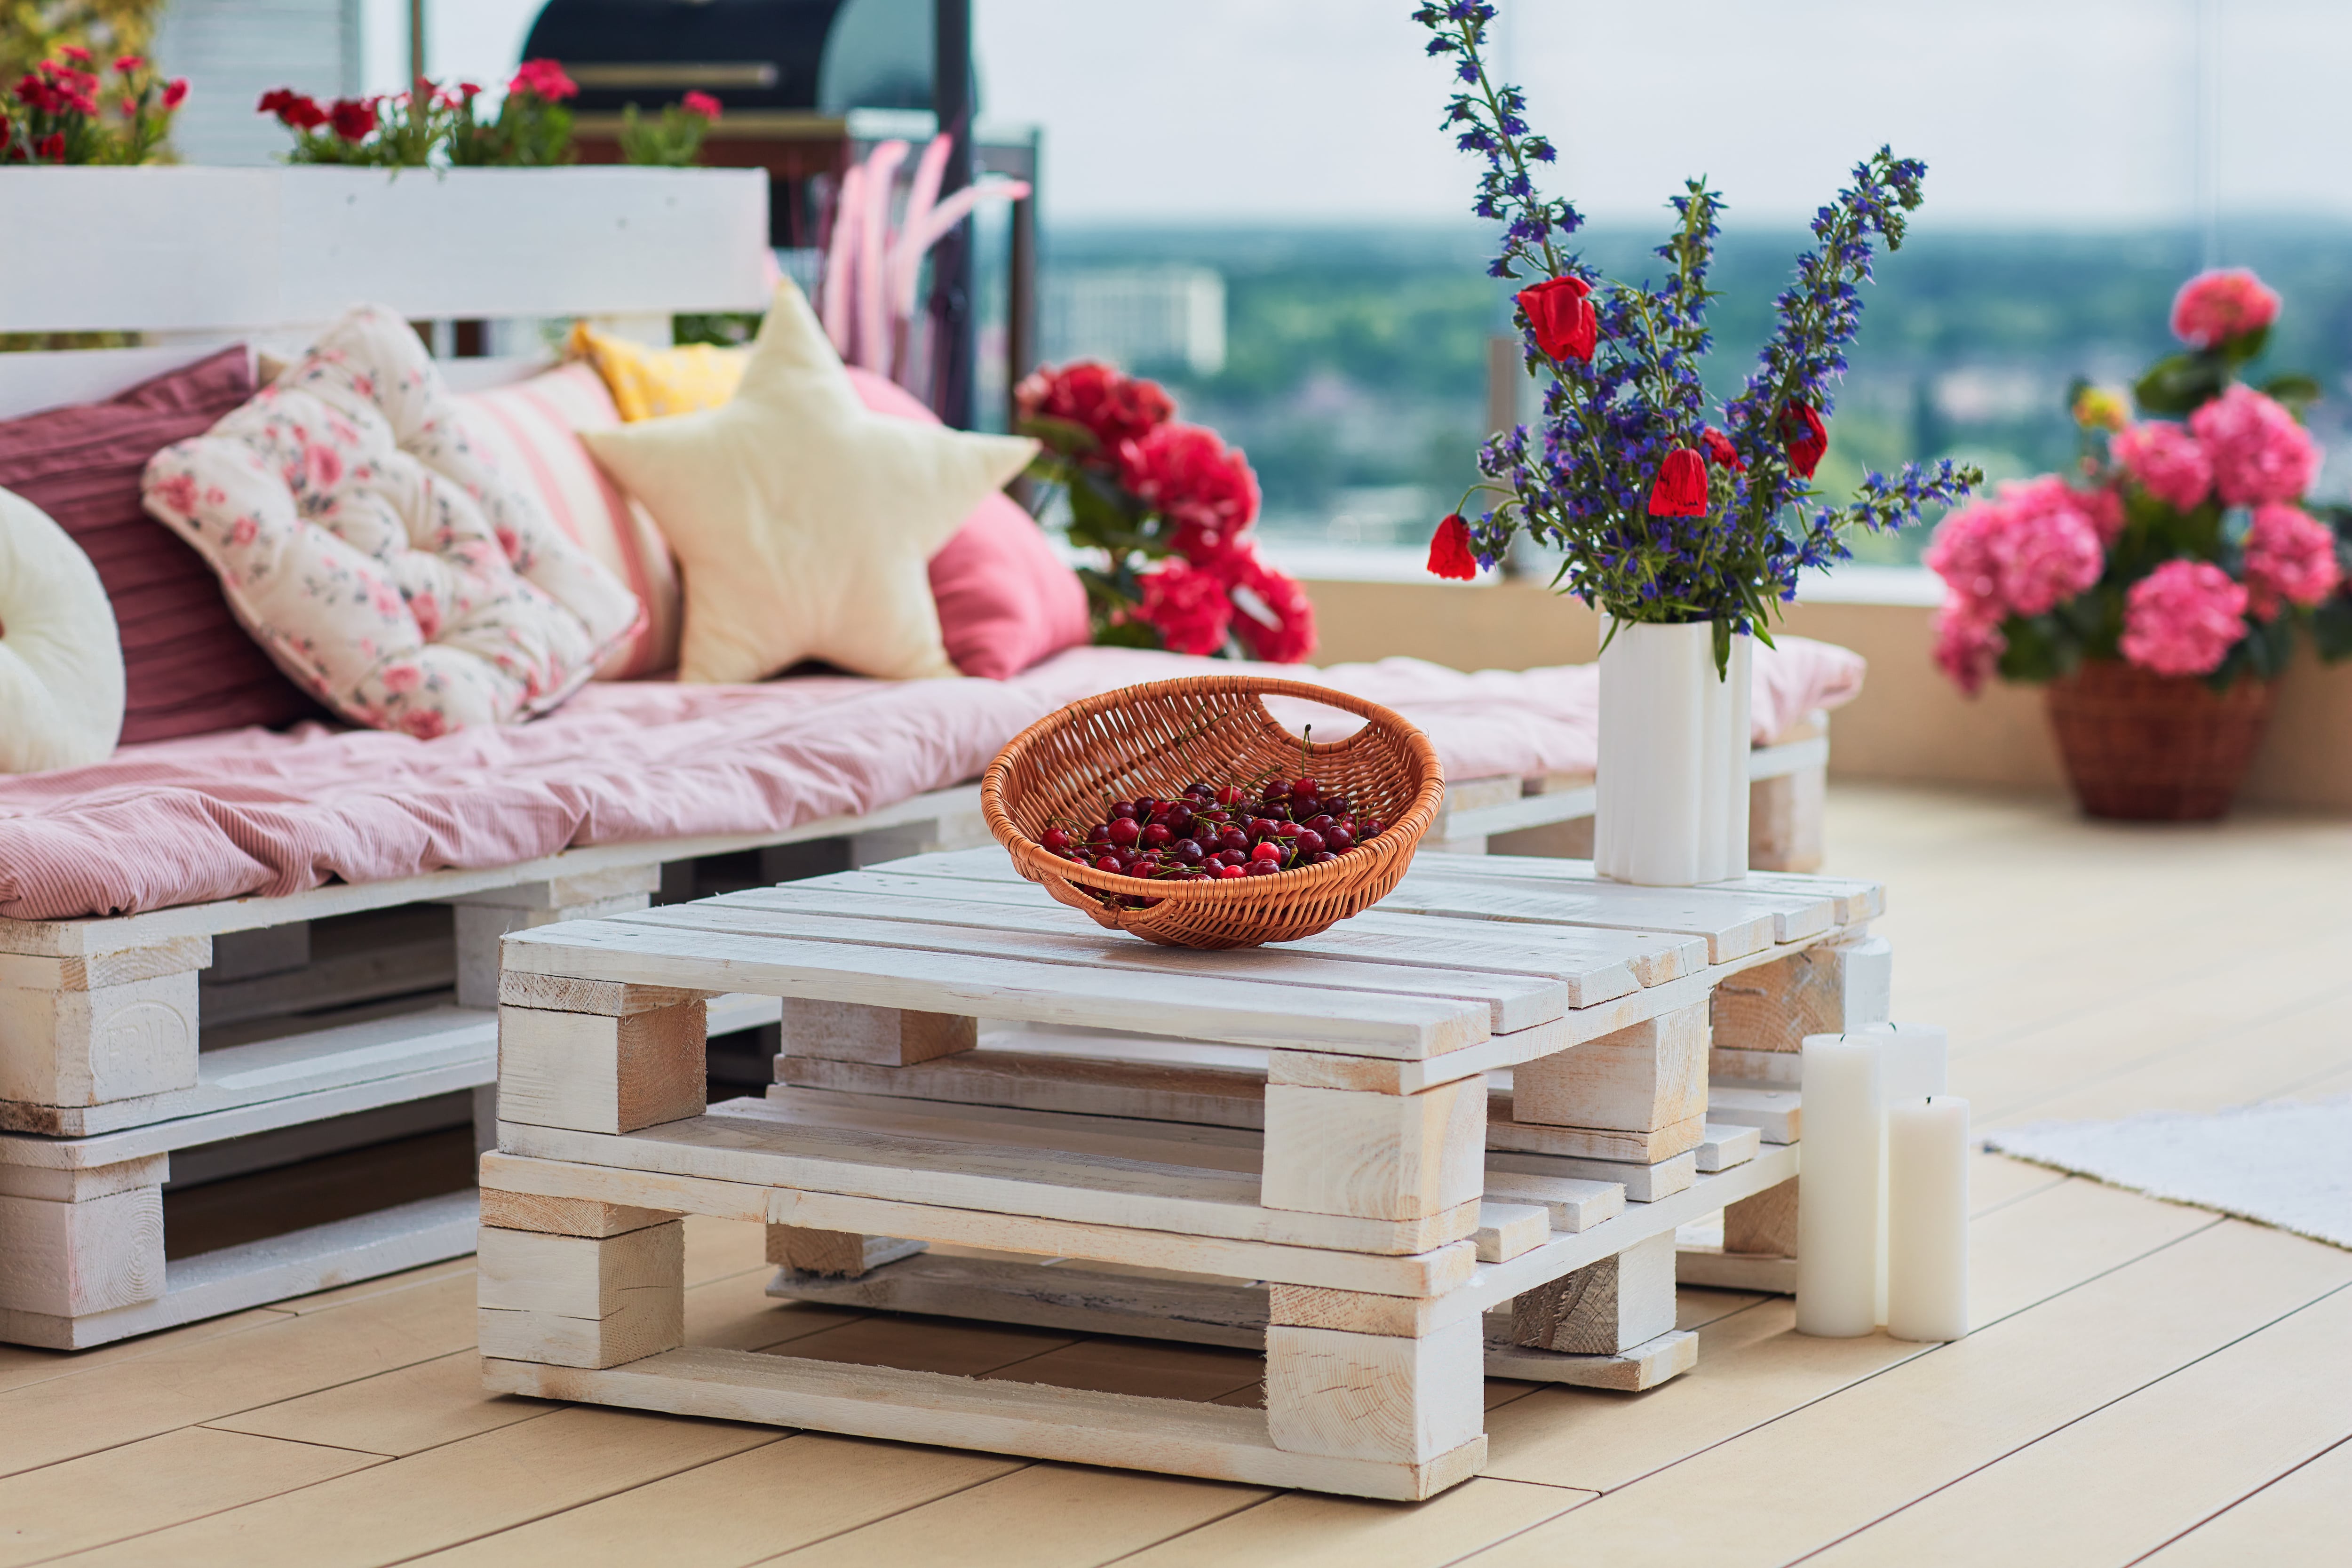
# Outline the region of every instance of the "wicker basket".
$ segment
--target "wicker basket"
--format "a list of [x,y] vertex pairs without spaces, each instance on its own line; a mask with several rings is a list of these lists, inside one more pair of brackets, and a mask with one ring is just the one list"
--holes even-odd
[[[1168,945],[1220,950],[1303,939],[1365,909],[1392,890],[1443,802],[1442,768],[1427,739],[1394,712],[1338,691],[1293,681],[1237,675],[1186,678],[1125,688],[1068,706],[1030,727],[1003,749],[983,777],[981,797],[986,820],[1024,876],[1103,925]],[[1138,879],[1074,864],[1034,841],[1051,824],[1097,820],[1107,799],[1175,795],[1191,781],[1233,782],[1304,767],[1328,790],[1344,794],[1362,811],[1389,824],[1381,834],[1332,861],[1260,877],[1187,881]],[[1365,725],[1342,742],[1305,745],[1275,720],[1261,698],[1300,698],[1363,717]],[[1111,908],[1099,892],[1157,900],[1150,909]]]
[[2093,660],[2047,688],[2047,708],[2063,759],[2084,813],[2095,817],[2150,821],[2216,820],[2227,815],[2268,722],[2275,682],[2242,678],[2220,694],[2196,678],[2158,676],[2117,660]]

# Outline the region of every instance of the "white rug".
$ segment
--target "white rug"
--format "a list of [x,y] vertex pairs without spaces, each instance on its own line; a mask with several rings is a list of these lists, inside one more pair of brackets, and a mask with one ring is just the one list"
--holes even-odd
[[2156,1196],[2244,1218],[2352,1249],[2352,1098],[2329,1101],[2256,1105],[2210,1114],[2154,1113],[2117,1121],[2036,1123],[1986,1135],[1985,1145],[1991,1150]]

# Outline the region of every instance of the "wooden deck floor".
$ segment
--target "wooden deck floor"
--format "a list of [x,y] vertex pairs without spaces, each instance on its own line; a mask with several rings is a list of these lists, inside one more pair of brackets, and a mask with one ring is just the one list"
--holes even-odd
[[[2352,1501],[2352,1253],[1984,1155],[1976,1165],[1974,1335],[1950,1348],[1796,1337],[1786,1300],[1686,1290],[1681,1321],[1703,1335],[1697,1372],[1638,1397],[1490,1383],[1491,1464],[1484,1477],[1417,1508],[486,1396],[477,1389],[470,1264],[454,1263],[75,1356],[0,1348],[0,1566],[44,1561],[192,1564],[499,1563],[821,1564],[1490,1564],[2006,1563],[2189,1565],[2342,1560]],[[1832,866],[1888,880],[1899,1014],[1952,1026],[1955,1085],[1988,1123],[2352,1094],[2352,825],[2253,819],[2212,831],[2085,827],[2053,802],[1846,788],[1832,797]],[[1254,1400],[1258,1363],[1244,1353],[773,1306],[755,1227],[689,1221],[690,1341],[1197,1400]]]

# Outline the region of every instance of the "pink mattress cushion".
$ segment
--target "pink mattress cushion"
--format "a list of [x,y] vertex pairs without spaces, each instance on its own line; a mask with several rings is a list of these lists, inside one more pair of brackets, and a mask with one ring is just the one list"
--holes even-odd
[[[1059,560],[1035,521],[1006,495],[989,496],[928,565],[947,655],[963,675],[1003,680],[1055,653],[1087,643],[1092,631],[1085,589],[1075,573]],[[878,375],[850,366],[847,373],[863,403],[873,412],[936,424],[938,416],[909,392]]]
[[141,500],[141,472],[159,449],[204,432],[254,395],[249,353],[241,346],[224,350],[142,383],[108,400],[47,410],[0,423],[0,489],[10,489],[50,515],[90,558],[112,608],[123,656],[126,691],[121,743],[138,743],[254,724],[277,725],[320,714],[320,707],[287,679],[238,625],[205,559],[145,512]]
[[207,558],[239,619],[288,673],[347,720],[425,737],[543,713],[560,703],[635,631],[645,611],[629,589],[558,529],[531,493],[502,475],[478,447],[414,330],[386,307],[354,309],[320,338],[299,363],[204,436],[165,448],[147,465],[145,504]]
[[[597,682],[553,716],[520,727],[469,730],[434,740],[309,724],[284,734],[256,728],[122,750],[96,766],[0,780],[0,918],[59,919],[411,876],[438,868],[499,867],[583,845],[776,831],[831,815],[863,813],[975,777],[1020,730],[1066,702],[1124,685],[1181,674],[1265,669],[1335,686],[1395,708],[1429,735],[1452,778],[1589,771],[1593,762],[1599,699],[1595,666],[1465,674],[1409,658],[1327,668],[1251,666],[1141,649],[1073,648],[1005,681],[800,677],[745,687]],[[1859,691],[1864,661],[1845,649],[1784,637],[1777,649],[1757,649],[1752,719],[1759,742]],[[1336,738],[1346,727],[1327,709],[1316,721],[1317,735]]]

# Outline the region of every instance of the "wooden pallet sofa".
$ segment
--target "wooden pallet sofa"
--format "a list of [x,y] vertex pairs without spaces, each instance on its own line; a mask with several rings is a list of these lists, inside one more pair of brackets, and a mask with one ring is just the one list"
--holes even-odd
[[[475,1246],[478,1200],[467,1188],[198,1252],[169,1245],[165,1194],[272,1169],[295,1191],[306,1159],[473,1122],[478,1147],[494,1128],[499,942],[509,931],[984,843],[974,784],[957,784],[760,830],[568,846],[522,860],[101,913],[0,920],[0,1341],[60,1348],[88,1346],[467,1253]],[[283,353],[355,298],[383,299],[417,321],[578,316],[663,322],[670,313],[760,308],[766,185],[755,174],[578,170],[543,185],[467,178],[390,181],[356,171],[104,171],[141,184],[142,242],[102,248],[61,268],[37,235],[71,231],[73,204],[116,197],[27,170],[0,189],[0,271],[34,282],[0,293],[0,331],[140,333],[138,347],[0,354],[0,418],[100,397],[238,341]],[[1589,847],[1590,777],[1543,772],[1461,781],[1427,843],[1433,851],[1578,855]],[[1815,713],[1754,753],[1754,855],[1757,865],[1802,870],[1816,861],[1827,731]],[[774,997],[720,996],[709,1006],[715,1075],[732,1044],[744,1083],[771,1079],[780,1007]],[[521,378],[543,362],[530,354],[446,363],[460,389]],[[454,237],[435,254],[416,254],[417,234]]]

